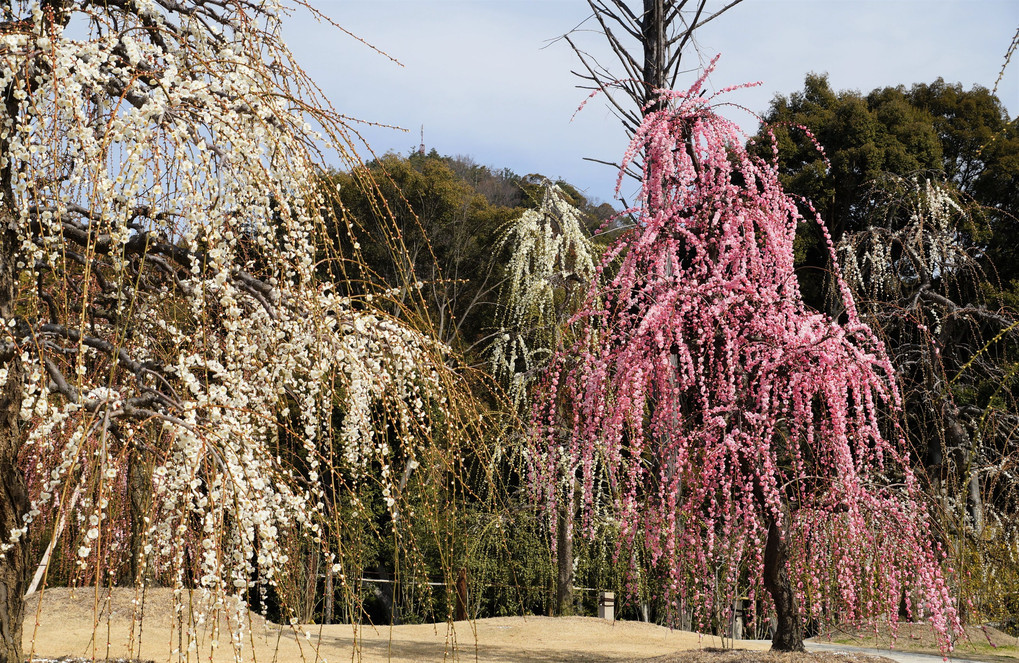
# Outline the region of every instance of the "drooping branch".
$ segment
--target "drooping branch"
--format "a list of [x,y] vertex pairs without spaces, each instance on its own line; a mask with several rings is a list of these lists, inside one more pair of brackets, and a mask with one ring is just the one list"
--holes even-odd
[[1019,534],[1013,527],[984,528],[988,521],[1010,522],[1019,511],[1019,484],[1001,472],[1019,457],[1016,442],[1019,424],[1013,381],[1019,359],[1019,324],[1013,311],[986,295],[996,289],[982,267],[982,246],[970,234],[979,226],[980,207],[968,202],[953,185],[925,172],[907,177],[885,175],[872,183],[864,211],[867,228],[845,234],[838,248],[849,286],[861,302],[863,314],[881,329],[899,377],[907,408],[907,432],[932,485],[931,492],[940,496],[943,517],[960,542],[973,541],[978,557],[987,537],[1009,546]]
[[[21,660],[20,607],[31,534],[60,531],[66,545],[49,549],[81,581],[107,582],[128,569],[144,568],[173,587],[201,587],[210,599],[208,610],[240,609],[253,587],[274,585],[287,574],[289,536],[307,536],[315,553],[325,553],[331,509],[350,478],[376,471],[391,513],[417,478],[412,470],[434,427],[458,420],[453,400],[460,382],[445,360],[448,347],[387,311],[395,296],[379,288],[357,300],[335,294],[344,288],[323,281],[320,264],[351,260],[319,235],[332,219],[336,192],[324,186],[321,147],[328,144],[343,165],[358,164],[343,119],[326,105],[279,38],[284,6],[263,0],[45,0],[35,5],[17,0],[0,19],[0,433],[0,525],[0,660]],[[67,518],[67,496],[79,490],[86,518]],[[121,491],[145,490],[154,496],[143,509]],[[110,533],[126,531],[135,539],[128,547]],[[231,613],[231,624],[243,630],[244,620]]]
[[[599,271],[613,276],[591,287],[585,307],[575,317],[578,341],[554,356],[535,409],[533,440],[534,488],[548,510],[555,509],[561,483],[578,486],[586,509],[585,526],[593,530],[597,505],[612,501],[623,547],[649,550],[650,566],[663,575],[664,605],[678,622],[677,606],[694,604],[699,620],[725,619],[736,595],[769,593],[780,618],[773,649],[801,650],[804,620],[834,614],[851,619],[895,620],[903,590],[914,593],[946,646],[959,623],[937,552],[932,549],[927,508],[911,466],[900,423],[902,400],[886,347],[858,315],[851,291],[836,271],[834,279],[846,305],[842,320],[813,311],[804,303],[794,269],[794,237],[802,218],[797,202],[783,191],[774,164],[747,154],[738,127],[713,112],[702,78],[686,92],[663,92],[666,101],[644,118],[621,163],[625,168],[643,155],[641,196],[634,233],[618,239],[606,252]],[[871,559],[882,559],[880,572],[870,566]]]

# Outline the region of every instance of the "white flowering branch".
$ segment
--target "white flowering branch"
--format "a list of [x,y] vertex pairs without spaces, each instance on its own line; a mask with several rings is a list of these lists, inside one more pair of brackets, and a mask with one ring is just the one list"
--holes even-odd
[[[435,421],[452,421],[456,378],[444,363],[445,347],[379,309],[380,304],[341,297],[319,279],[320,260],[332,260],[319,233],[333,222],[319,158],[325,148],[354,165],[350,132],[308,81],[278,37],[285,6],[273,0],[45,0],[8,2],[13,19],[0,23],[0,288],[0,447],[11,468],[0,478],[7,485],[25,485],[24,499],[0,504],[0,518],[10,529],[0,533],[0,585],[26,574],[27,539],[52,525],[47,556],[70,553],[80,579],[106,583],[129,548],[124,532],[140,530],[138,576],[201,589],[209,610],[229,613],[235,657],[242,654],[245,598],[252,587],[273,585],[290,570],[289,533],[300,533],[333,559],[327,527],[336,524],[337,478],[376,473],[393,514]],[[0,648],[20,660],[22,581],[12,581],[2,613],[15,624]],[[144,489],[153,493],[148,511],[134,513],[130,492]],[[61,531],[69,550],[52,547]],[[130,478],[144,468],[146,487]]]
[[565,199],[563,191],[556,185],[546,180],[543,184],[542,200],[538,208],[525,210],[521,216],[507,224],[498,245],[499,251],[509,248],[511,252],[506,279],[501,292],[503,326],[493,343],[492,365],[495,375],[507,383],[514,403],[519,407],[526,401],[528,385],[535,379],[535,371],[558,348],[566,321],[582,302],[595,273],[596,250],[584,229],[580,211]]

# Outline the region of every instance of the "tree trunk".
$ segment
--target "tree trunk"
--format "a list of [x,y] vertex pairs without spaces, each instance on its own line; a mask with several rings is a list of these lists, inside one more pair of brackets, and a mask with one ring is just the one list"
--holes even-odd
[[[0,391],[0,537],[0,541],[7,542],[11,531],[23,525],[23,517],[27,510],[27,496],[23,476],[17,464],[18,453],[21,445],[21,436],[18,421],[21,404],[21,366],[17,355],[0,365],[8,370],[7,382]],[[0,663],[22,663],[22,626],[28,562],[27,556],[28,550],[26,537],[22,537],[6,554],[0,562]],[[5,265],[3,272],[9,271]]]
[[978,468],[973,467],[977,460],[975,451],[976,446],[960,416],[958,408],[947,401],[944,407],[945,430],[946,440],[952,452],[952,457],[958,459],[955,471],[964,476],[968,472],[965,489],[966,493],[966,512],[974,536],[979,539],[983,535],[984,521],[984,512]]
[[644,97],[645,115],[661,110],[664,105],[658,98],[655,89],[667,88],[666,73],[666,43],[665,0],[643,0],[644,12],[642,18],[642,31],[641,40],[644,52],[643,67]]
[[467,570],[465,566],[459,571],[455,587],[456,598],[455,611],[455,617],[456,621],[464,621],[468,619],[468,599]]
[[969,514],[974,536],[979,540],[983,536],[984,524],[984,510],[979,475],[977,471],[972,471],[968,483],[967,509]]
[[788,569],[788,547],[786,538],[788,514],[784,512],[783,519],[787,522],[781,524],[772,520],[769,527],[764,558],[764,584],[773,599],[777,616],[772,644],[772,651],[795,652],[805,651],[803,640],[803,629],[796,606]]
[[[5,379],[0,379],[0,543],[7,543],[12,530],[21,527],[28,508],[25,482],[17,462],[23,440],[19,424],[22,396],[23,372],[17,347],[6,347],[5,339],[0,335],[0,374],[6,373]],[[0,663],[22,663],[22,626],[28,563],[27,537],[23,537],[0,559]],[[18,242],[15,217],[10,207],[13,200],[12,173],[7,161],[7,141],[0,137],[0,324],[13,318]],[[16,117],[19,105],[8,90],[0,90],[8,119]]]
[[320,560],[320,555],[317,547],[311,546],[308,552],[307,567],[304,586],[302,589],[301,604],[301,613],[300,618],[302,623],[306,624],[313,623],[317,596],[317,583],[319,574]]
[[[5,542],[11,531],[23,525],[22,517],[27,511],[27,498],[23,475],[16,463],[21,440],[17,419],[21,401],[20,376],[9,375],[0,400],[0,531]],[[19,663],[23,660],[22,651],[22,626],[28,562],[28,549],[26,537],[22,537],[6,554],[0,564],[0,663]],[[21,373],[16,359],[6,364],[10,373]]]
[[145,567],[142,563],[144,554],[143,549],[146,530],[145,519],[149,509],[149,497],[152,491],[149,475],[145,466],[146,459],[143,453],[137,449],[131,449],[128,470],[127,490],[129,499],[131,528],[129,576],[122,579],[122,585],[127,586],[139,585],[143,580],[142,575]]
[[334,617],[334,583],[333,578],[334,576],[332,558],[331,557],[326,565],[326,574],[324,596],[324,601],[323,624],[329,624],[333,623]]
[[572,495],[570,501],[559,505],[557,536],[557,575],[555,613],[558,616],[564,616],[572,613],[573,594],[573,567],[572,534],[570,524],[570,513],[572,505]]
[[[6,371],[6,378],[0,381],[0,543],[8,542],[12,530],[23,526],[23,518],[28,509],[25,481],[17,462],[22,442],[19,420],[22,397],[23,374],[19,354],[14,346],[6,348],[0,336],[0,374]],[[22,663],[22,624],[27,575],[27,537],[23,537],[0,559],[0,663]],[[0,171],[0,320],[5,322],[13,317],[13,309],[17,239],[13,218],[8,205],[12,198],[9,168]],[[5,145],[0,141],[0,164],[5,160]]]

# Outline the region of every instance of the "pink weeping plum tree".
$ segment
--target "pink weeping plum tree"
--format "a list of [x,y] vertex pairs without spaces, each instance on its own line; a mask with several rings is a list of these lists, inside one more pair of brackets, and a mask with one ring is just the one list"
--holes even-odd
[[648,113],[632,139],[622,167],[643,156],[640,204],[627,212],[637,220],[634,231],[616,241],[606,253],[585,307],[577,316],[583,330],[578,343],[558,353],[534,405],[534,486],[551,511],[564,480],[583,496],[582,526],[594,528],[599,504],[608,502],[620,534],[620,552],[639,543],[657,577],[656,599],[678,619],[681,608],[692,609],[701,629],[729,616],[736,598],[748,597],[776,615],[773,650],[802,650],[805,622],[887,620],[894,626],[901,616],[929,620],[948,650],[959,621],[941,565],[942,553],[928,526],[927,512],[899,430],[900,398],[886,350],[871,329],[860,321],[850,292],[840,280],[844,310],[837,320],[804,306],[793,267],[793,235],[802,218],[795,200],[783,192],[773,163],[748,155],[736,125],[712,112],[711,97],[702,96],[703,77],[687,92],[662,92],[664,110]]

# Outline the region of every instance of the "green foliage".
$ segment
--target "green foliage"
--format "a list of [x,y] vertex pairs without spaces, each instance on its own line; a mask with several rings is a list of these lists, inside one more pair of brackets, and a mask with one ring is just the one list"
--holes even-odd
[[[492,367],[485,354],[502,340],[504,326],[533,344],[535,334],[550,336],[554,345],[568,300],[584,295],[587,285],[574,282],[593,277],[591,231],[615,212],[609,204],[593,204],[566,182],[549,183],[537,173],[525,176],[476,164],[468,157],[443,157],[433,151],[428,154],[386,155],[347,172],[331,174],[328,186],[339,191],[338,225],[328,229],[333,245],[327,254],[346,257],[322,262],[322,272],[359,302],[380,288],[390,291],[392,312],[431,329],[475,366]],[[351,584],[345,591],[353,612],[377,622],[441,621],[453,617],[456,605],[455,581],[463,569],[469,586],[468,612],[472,617],[550,612],[555,589],[556,563],[550,548],[548,525],[534,513],[522,488],[520,458],[513,450],[519,422],[483,371],[472,372],[475,394],[489,394],[485,433],[472,446],[444,456],[442,439],[433,439],[434,463],[423,460],[396,495],[383,494],[377,468],[360,476],[349,475],[348,492],[357,496],[357,504],[335,504],[337,517],[347,519],[360,533],[345,540],[344,576],[351,579],[364,575],[394,582]],[[521,219],[537,220],[533,227],[548,230],[545,249],[565,248],[560,265],[536,274],[533,259],[523,274],[514,272],[513,254],[521,237]],[[578,567],[586,578],[612,579],[611,562],[578,546]],[[543,303],[517,311],[505,295],[512,284],[537,287]],[[384,412],[375,413],[377,431],[389,430]],[[345,413],[337,412],[335,426],[341,427]],[[561,286],[568,278],[572,296]]]
[[536,513],[524,504],[516,504],[513,508],[498,512],[477,512],[469,531],[467,563],[471,601],[470,605],[472,616],[512,616],[549,613],[554,589],[555,569],[546,530]]
[[[833,92],[826,76],[807,75],[804,91],[776,98],[764,119],[765,124],[773,125],[778,144],[782,186],[812,200],[837,241],[843,233],[857,228],[860,194],[869,183],[885,172],[901,174],[938,168],[941,158],[941,148],[932,124],[922,111],[910,105],[901,89],[893,88],[877,91],[866,97],[851,91]],[[803,130],[806,126],[824,148],[825,154],[820,152]],[[759,140],[759,149],[770,149],[765,140]],[[824,154],[831,164],[828,169]]]
[[[490,259],[496,231],[513,214],[511,208],[493,205],[455,172],[445,158],[415,155],[408,159],[389,153],[357,170],[334,174],[349,231],[333,233],[348,255],[360,254],[372,271],[361,270],[353,279],[411,291],[421,283],[420,315],[431,323],[441,340],[464,351],[479,341],[494,317],[493,294],[500,275],[498,267]],[[370,183],[370,187],[354,186],[356,182]]]
[[[1019,127],[1009,119],[998,99],[979,86],[967,91],[938,79],[935,83],[877,89],[866,95],[856,91],[834,92],[826,76],[808,74],[802,91],[776,98],[762,120],[778,138],[780,175],[784,189],[809,200],[820,213],[834,241],[867,227],[872,183],[888,174],[904,177],[923,171],[952,183],[965,200],[975,202],[981,210],[969,217],[975,224],[959,230],[970,244],[980,245],[982,261],[999,296],[998,282],[1006,285],[1019,274],[1017,215],[1019,211]],[[829,291],[823,274],[828,268],[823,238],[814,224],[802,224],[795,249],[801,283],[809,303],[824,309]],[[761,130],[754,147],[759,155],[770,158],[770,146]],[[823,152],[803,128],[813,135]]]
[[[434,151],[426,155],[414,153],[407,157],[390,153],[348,172],[333,173],[331,185],[338,187],[344,227],[329,229],[340,254],[352,257],[340,265],[331,265],[332,274],[350,279],[354,293],[363,282],[412,292],[420,284],[419,315],[435,327],[440,340],[468,353],[468,360],[477,366],[498,323],[498,290],[505,275],[505,255],[493,252],[509,220],[519,217],[524,210],[542,205],[542,175],[519,176],[507,169],[497,170],[476,164],[471,158],[441,156]],[[578,190],[563,181],[557,183],[566,201],[580,211],[587,233],[615,212],[609,204],[591,204]],[[415,300],[407,294],[400,300],[407,305]]]

